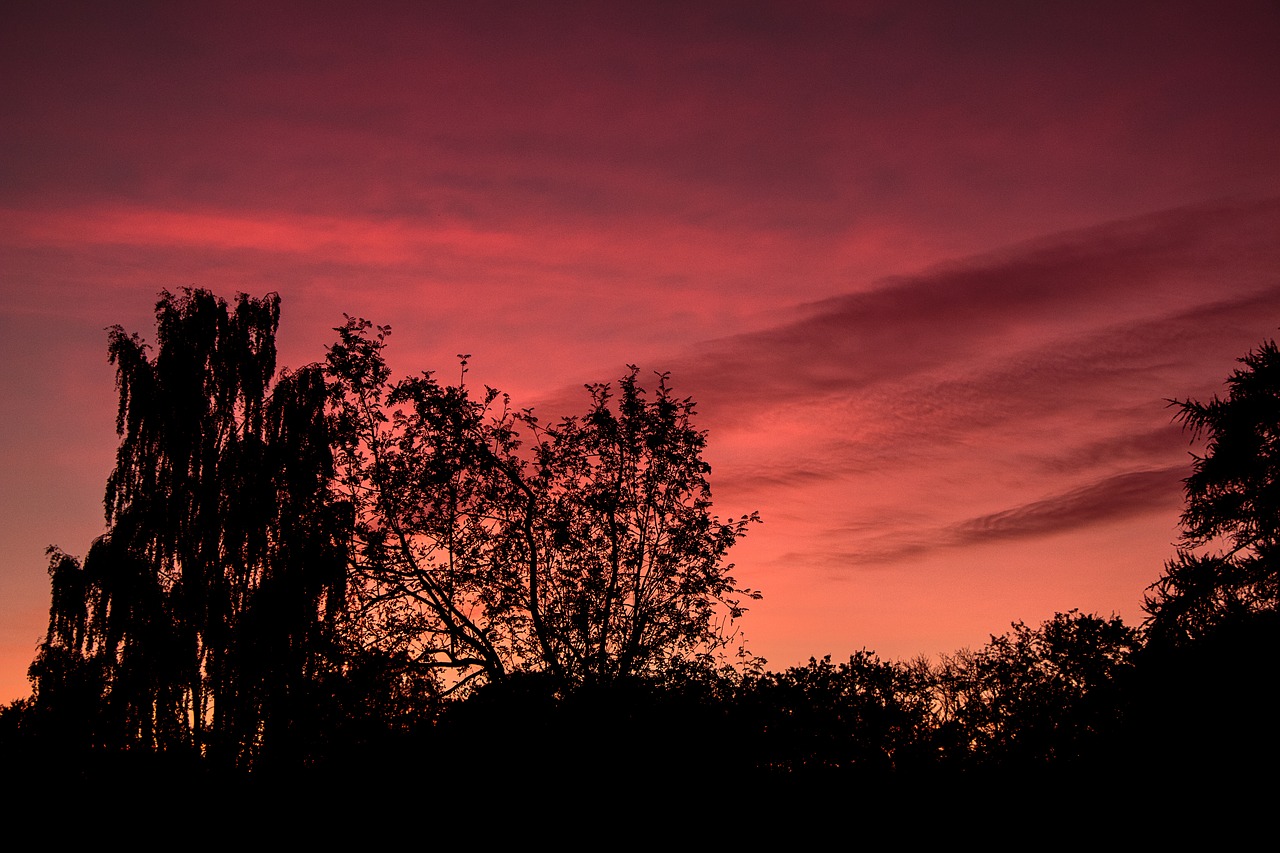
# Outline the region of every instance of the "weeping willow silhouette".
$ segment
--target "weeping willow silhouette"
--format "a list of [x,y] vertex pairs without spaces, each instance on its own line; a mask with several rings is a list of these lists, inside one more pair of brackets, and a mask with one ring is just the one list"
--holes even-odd
[[204,290],[186,290],[180,295],[163,292],[156,307],[157,340],[154,348],[117,326],[109,330],[109,356],[117,377],[119,448],[104,500],[108,532],[94,542],[82,564],[58,549],[51,549],[52,603],[49,630],[31,671],[37,701],[47,706],[93,698],[93,739],[104,746],[193,751],[221,764],[245,765],[266,753],[288,751],[302,721],[313,718],[325,678],[340,664],[338,628],[345,593],[347,509],[327,489],[333,468],[324,376],[316,366],[276,374],[275,334],[279,319],[279,296],[238,297],[233,307]]

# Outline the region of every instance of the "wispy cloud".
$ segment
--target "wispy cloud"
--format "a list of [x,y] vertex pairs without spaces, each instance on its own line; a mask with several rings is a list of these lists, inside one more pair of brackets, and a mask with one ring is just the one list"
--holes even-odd
[[[884,526],[858,525],[827,537],[815,551],[826,554],[825,561],[830,567],[854,571],[864,566],[908,563],[938,552],[970,546],[983,546],[1023,539],[1038,539],[1100,525],[1122,523],[1133,518],[1157,512],[1169,513],[1180,501],[1182,480],[1187,472],[1182,465],[1163,469],[1129,471],[1089,483],[1085,486],[1049,496],[994,513],[968,518],[955,523],[932,527],[925,523],[897,523],[886,532]],[[861,534],[861,542],[852,548],[830,550],[830,544],[834,539],[855,540]],[[792,558],[803,552],[792,552]]]
[[[1191,443],[1173,421],[1167,398],[1213,393],[1239,356],[1280,326],[1280,200],[1189,208],[1095,228],[888,282],[879,288],[808,305],[807,314],[762,331],[710,343],[676,361],[677,387],[701,402],[723,457],[716,474],[719,492],[785,515],[769,533],[790,540],[787,559],[835,565],[899,564],[935,553],[1083,530],[1160,511],[1175,521]],[[973,515],[953,521],[956,507],[970,507]]]
[[945,545],[959,545],[1054,534],[1096,524],[1123,520],[1131,516],[1168,507],[1186,474],[1185,466],[1175,466],[1164,469],[1126,472],[1062,493],[996,513],[968,519],[947,529],[940,541]]
[[[677,371],[709,405],[746,412],[826,395],[848,395],[902,383],[924,374],[959,380],[976,369],[1030,372],[1053,366],[1018,361],[1054,345],[1065,347],[1060,359],[1096,369],[1122,370],[1129,366],[1116,351],[1100,359],[1096,349],[1070,349],[1079,342],[1106,343],[1113,351],[1123,348],[1131,327],[1140,339],[1128,341],[1129,355],[1147,359],[1155,353],[1138,349],[1168,343],[1154,338],[1175,333],[1194,346],[1231,330],[1212,328],[1268,306],[1280,290],[1275,270],[1280,267],[1280,198],[1253,203],[1190,208],[1066,235],[887,283],[872,291],[852,293],[810,305],[811,315],[782,326],[709,343],[678,361]],[[1165,361],[1193,361],[1199,353],[1176,350],[1165,353]]]

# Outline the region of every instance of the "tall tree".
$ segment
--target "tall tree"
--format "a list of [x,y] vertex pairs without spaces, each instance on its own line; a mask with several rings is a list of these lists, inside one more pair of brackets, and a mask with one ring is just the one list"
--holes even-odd
[[730,648],[738,637],[733,626],[757,591],[739,588],[724,558],[756,515],[723,521],[711,514],[710,467],[702,458],[707,434],[694,426],[695,404],[672,394],[667,374],[659,374],[651,398],[639,383],[637,367],[619,379],[616,399],[610,384],[589,385],[590,405],[585,416],[565,418],[543,431],[530,412],[522,417],[534,437],[534,454],[527,481],[539,507],[522,555],[530,578],[541,572],[540,586],[529,591],[531,606],[542,614],[545,663],[574,682],[660,675],[676,662],[713,657]]
[[544,428],[530,410],[517,411],[493,388],[474,399],[465,385],[441,385],[430,372],[393,383],[383,353],[389,328],[349,317],[329,353],[328,370],[341,395],[336,397],[341,481],[357,512],[357,567],[367,626],[379,641],[421,667],[446,672],[453,687],[480,679],[499,682],[514,672],[545,671],[563,686],[659,673],[674,662],[713,656],[733,644],[733,624],[757,592],[739,588],[723,558],[754,516],[724,522],[712,515],[704,432],[693,427],[693,402],[674,398],[663,375],[649,400],[633,369],[621,380],[616,401],[608,385],[589,386],[589,413]]
[[1186,503],[1181,546],[1161,578],[1151,587],[1146,600],[1149,632],[1154,640],[1175,643],[1197,639],[1224,621],[1248,614],[1276,610],[1280,602],[1280,351],[1274,341],[1268,341],[1239,360],[1244,365],[1228,376],[1226,398],[1213,397],[1209,402],[1175,401],[1177,417],[1196,439],[1205,439],[1204,455],[1193,455],[1192,473],[1185,481]]
[[273,742],[270,731],[287,731],[301,694],[332,658],[335,624],[341,613],[345,589],[347,511],[329,497],[333,468],[326,404],[329,392],[318,367],[275,376],[279,298],[239,296],[233,307],[204,290],[186,290],[179,296],[163,291],[156,307],[156,350],[116,325],[109,332],[109,356],[117,371],[119,448],[104,500],[109,532],[94,543],[78,576],[64,558],[56,561],[49,633],[34,670],[38,698],[49,686],[47,662],[60,654],[77,653],[96,661],[104,673],[105,729],[116,742],[166,749],[191,748],[224,762],[246,764]]

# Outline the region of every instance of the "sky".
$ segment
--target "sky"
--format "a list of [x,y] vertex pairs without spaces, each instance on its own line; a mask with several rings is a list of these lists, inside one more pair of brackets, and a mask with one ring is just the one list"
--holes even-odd
[[1280,328],[1280,5],[1275,2],[735,2],[199,3],[51,3],[5,3],[0,26],[0,703],[29,694],[25,673],[48,621],[47,545],[82,555],[104,528],[101,499],[115,452],[115,390],[104,330],[116,323],[151,338],[157,293],[187,287],[282,296],[281,364],[295,367],[321,359],[345,313],[392,325],[389,359],[399,374],[456,370],[457,353],[470,353],[470,381],[500,388],[547,419],[586,410],[584,383],[618,379],[632,362],[697,401],[719,515],[759,511],[763,519],[733,551],[736,579],[765,593],[742,623],[751,648],[775,669],[867,648],[897,660],[979,646],[1017,619],[1033,625],[1072,608],[1140,623],[1143,592],[1173,553],[1193,444],[1174,421],[1169,400],[1211,397],[1246,353]]

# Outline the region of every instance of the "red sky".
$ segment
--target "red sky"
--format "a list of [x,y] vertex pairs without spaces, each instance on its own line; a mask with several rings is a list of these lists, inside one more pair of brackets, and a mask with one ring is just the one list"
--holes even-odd
[[1141,621],[1141,595],[1173,551],[1190,448],[1164,401],[1217,392],[1236,359],[1280,327],[1280,8],[1274,3],[734,2],[609,3],[291,4],[8,3],[0,16],[0,438],[0,702],[18,697],[48,613],[47,544],[81,555],[102,529],[101,498],[115,449],[113,381],[103,328],[117,322],[150,337],[156,292],[194,284],[222,294],[280,292],[282,362],[295,366],[320,358],[344,312],[393,325],[392,364],[402,372],[454,369],[455,353],[472,353],[472,377],[551,417],[584,409],[582,383],[619,377],[627,362],[672,373],[675,389],[698,400],[722,516],[758,509],[765,520],[736,548],[737,579],[766,593],[744,623],[753,648],[775,668],[867,647],[898,659],[979,645],[1017,618],[1033,624],[1071,607]]

